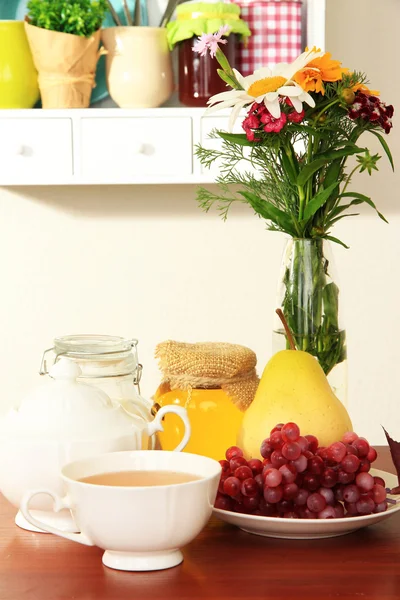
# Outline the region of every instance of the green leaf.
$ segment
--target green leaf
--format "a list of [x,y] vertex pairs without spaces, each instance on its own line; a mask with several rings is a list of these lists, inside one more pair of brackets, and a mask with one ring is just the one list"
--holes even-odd
[[368,197],[363,194],[355,192],[348,192],[340,194],[340,197],[352,197],[366,203],[374,209],[375,209],[378,215],[381,219],[387,223],[388,223],[387,219],[385,218],[383,214],[378,211],[374,202]]
[[236,88],[236,84],[234,80],[230,77],[221,69],[217,69],[217,72],[220,78],[231,87],[234,88]]
[[45,0],[29,0],[27,4],[28,13],[27,17],[30,24],[42,28],[55,31],[67,33],[84,37],[89,37],[96,31],[100,29],[108,8],[107,0],[98,0],[94,1],[88,0]]
[[[292,185],[296,185],[296,181],[297,175],[293,168],[293,166],[289,158],[286,153],[285,149],[282,148],[279,153],[280,159],[281,160],[284,171],[287,175],[289,180]],[[297,159],[296,162],[297,164]]]
[[326,239],[338,244],[342,246],[347,249],[349,249],[349,246],[348,246],[343,242],[337,238],[330,235],[323,235],[324,239]]
[[273,222],[286,232],[293,236],[297,234],[295,230],[290,216],[286,213],[275,206],[270,202],[261,198],[250,192],[240,191],[239,194],[243,196],[252,207],[255,212],[265,219]]
[[324,185],[327,187],[333,183],[333,182],[338,181],[342,167],[342,159],[338,159],[336,160],[330,164],[326,171],[324,181]]
[[320,207],[324,205],[329,198],[334,189],[339,185],[339,181],[332,184],[327,188],[321,189],[307,204],[304,211],[304,222],[311,218]]
[[355,154],[360,153],[367,151],[367,149],[359,147],[352,143],[350,141],[343,146],[345,147],[335,150],[331,150],[321,153],[318,157],[319,159],[323,158],[329,160],[329,161],[334,160],[345,157]]
[[341,205],[337,206],[331,210],[327,216],[328,221],[326,222],[330,223],[330,219],[332,219],[336,217],[342,213],[353,205],[361,204],[364,201],[360,200],[355,200],[345,205]]
[[218,48],[215,56],[217,60],[217,61],[223,70],[223,71],[229,75],[233,75],[233,72],[228,60],[223,51],[219,48]]
[[293,163],[296,174],[297,176],[298,174],[300,169],[299,168],[298,158],[292,144],[289,145],[289,146],[292,158],[292,163]]
[[329,228],[337,222],[344,218],[355,216],[359,216],[360,213],[346,213],[348,214],[344,214],[337,216],[338,217],[332,219],[327,222],[326,227]]
[[302,133],[306,132],[313,135],[314,137],[324,139],[330,139],[331,133],[327,131],[316,130],[315,128],[303,124],[299,125],[294,123],[289,123],[285,126],[291,129],[289,130],[296,131]]
[[381,134],[376,131],[372,130],[370,130],[371,133],[377,137],[381,144],[383,149],[385,152],[391,165],[393,172],[394,170],[394,164],[393,157],[391,153],[390,149],[386,141]]
[[339,288],[333,281],[325,286],[322,293],[325,315],[329,319],[330,325],[334,327],[337,331],[339,329],[338,316],[338,306]]
[[346,157],[354,154],[363,152],[365,150],[351,144],[344,148],[337,150],[335,150],[320,154],[318,159],[312,162],[307,165],[301,170],[297,179],[297,185],[301,186],[305,184],[312,175],[322,167],[327,164],[333,160],[340,158]]
[[297,178],[297,185],[300,186],[304,185],[313,174],[330,161],[323,159],[317,159],[302,169],[299,174]]
[[372,171],[374,170],[378,171],[377,163],[381,157],[379,154],[371,155],[368,149],[362,156],[356,156],[356,159],[360,166],[359,170],[360,174],[366,170],[371,177]]
[[236,144],[240,146],[254,146],[255,142],[252,142],[248,140],[245,134],[240,134],[228,133],[220,131],[217,131],[218,135],[224,140],[231,143]]

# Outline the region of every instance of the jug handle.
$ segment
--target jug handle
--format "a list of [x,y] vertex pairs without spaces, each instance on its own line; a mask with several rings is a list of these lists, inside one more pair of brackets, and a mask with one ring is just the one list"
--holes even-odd
[[158,431],[163,431],[162,419],[165,415],[169,413],[173,413],[179,416],[182,420],[184,424],[185,429],[183,438],[174,451],[179,452],[183,450],[186,446],[189,441],[191,434],[191,427],[187,412],[184,407],[168,405],[161,408],[157,413],[153,421],[147,424],[147,433],[149,437]]

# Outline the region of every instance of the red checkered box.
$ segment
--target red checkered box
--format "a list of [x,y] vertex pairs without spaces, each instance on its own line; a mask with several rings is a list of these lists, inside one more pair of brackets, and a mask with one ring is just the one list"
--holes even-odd
[[254,70],[281,62],[292,62],[301,52],[302,37],[301,0],[234,0],[241,8],[241,18],[247,22],[252,34],[248,40],[247,46],[240,44],[239,71],[245,76],[252,74]]

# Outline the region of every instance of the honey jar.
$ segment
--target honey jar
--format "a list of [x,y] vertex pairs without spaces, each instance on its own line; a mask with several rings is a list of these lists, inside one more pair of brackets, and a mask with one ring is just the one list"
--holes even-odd
[[[157,345],[156,355],[164,379],[154,395],[153,415],[161,407],[169,405],[181,406],[186,408],[191,427],[191,437],[184,451],[211,457],[217,460],[223,459],[226,449],[235,444],[245,410],[252,402],[259,382],[255,369],[257,356],[248,348],[234,344],[220,343],[200,343],[192,344],[168,341]],[[172,450],[182,438],[184,433],[181,422],[172,414],[167,414],[163,422],[163,432],[159,432],[158,437],[162,450]]]

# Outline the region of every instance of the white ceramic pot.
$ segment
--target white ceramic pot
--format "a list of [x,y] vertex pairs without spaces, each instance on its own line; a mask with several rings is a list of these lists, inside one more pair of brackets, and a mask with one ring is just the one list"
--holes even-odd
[[[79,543],[90,546],[95,545],[105,550],[102,561],[106,566],[120,570],[146,571],[170,568],[182,562],[183,557],[179,549],[197,536],[210,518],[220,478],[221,467],[218,462],[210,458],[192,454],[163,451],[139,451],[114,453],[79,461],[66,466],[61,470],[67,496],[62,497],[52,489],[34,489],[26,494],[20,507],[26,519],[36,527],[42,527],[49,532]],[[78,480],[97,474],[135,470],[142,471],[170,471],[195,475],[200,478],[186,483],[140,487],[120,487],[86,483]],[[29,508],[38,494],[47,494],[54,503],[54,510],[71,509],[80,529],[80,533],[67,533],[46,524],[35,518]]]
[[[25,399],[18,410],[13,410],[0,421],[0,492],[18,509],[24,494],[29,488],[48,487],[58,494],[62,493],[63,487],[60,475],[61,468],[69,462],[107,452],[142,449],[142,436],[152,437],[157,431],[162,431],[162,419],[167,412],[178,414],[185,423],[185,436],[175,451],[183,450],[190,437],[190,424],[185,410],[180,407],[163,407],[150,424],[140,417],[130,415],[120,406],[113,406],[107,395],[99,389],[76,381],[81,372],[76,364],[66,359],[62,359],[51,368],[50,375],[54,380],[39,389]],[[31,506],[42,521],[52,523],[68,531],[75,531],[76,527],[68,511],[63,511],[57,515],[53,513],[51,500],[45,496],[37,496]],[[15,522],[23,528],[32,529],[19,512]]]
[[106,73],[108,90],[113,100],[122,108],[151,108],[160,106],[170,97],[174,86],[170,51],[168,46],[166,29],[154,27],[110,27],[102,30],[102,41],[107,51],[106,60]]

